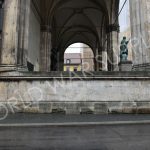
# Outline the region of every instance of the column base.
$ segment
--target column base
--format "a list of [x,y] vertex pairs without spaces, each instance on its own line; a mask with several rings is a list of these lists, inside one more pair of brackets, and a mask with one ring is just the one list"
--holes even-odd
[[132,71],[132,61],[123,61],[125,62],[120,62],[119,65],[119,71]]
[[28,72],[29,70],[27,66],[17,66],[17,71],[21,71]]
[[17,71],[17,69],[16,65],[0,65],[0,72],[6,72]]
[[133,65],[133,71],[150,71],[150,63],[145,63],[147,64],[143,64]]
[[10,65],[0,65],[0,72],[9,72],[22,71],[28,71],[28,68],[26,66],[22,66]]

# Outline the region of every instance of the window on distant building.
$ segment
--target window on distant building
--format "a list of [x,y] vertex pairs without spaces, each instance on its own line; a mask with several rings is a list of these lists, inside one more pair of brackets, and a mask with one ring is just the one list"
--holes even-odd
[[71,60],[69,59],[67,59],[66,62],[67,64],[71,64]]

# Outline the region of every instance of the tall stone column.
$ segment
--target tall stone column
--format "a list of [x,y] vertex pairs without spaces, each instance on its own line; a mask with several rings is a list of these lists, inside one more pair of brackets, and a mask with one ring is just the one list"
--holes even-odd
[[51,30],[49,26],[42,26],[41,29],[41,44],[40,55],[41,59],[40,64],[40,71],[47,72],[51,71],[51,51],[52,47],[51,38]]
[[150,10],[150,0],[130,0],[130,10],[131,26],[131,30],[132,38],[131,38],[133,54],[133,69],[138,71],[149,70],[150,70]]
[[26,55],[28,47],[28,40],[29,24],[30,4],[31,0],[5,0],[4,9],[3,31],[2,36],[2,46],[1,55],[0,70],[6,70],[8,71],[15,70],[19,68],[24,68],[26,65],[27,64],[25,55]]
[[29,28],[30,14],[31,4],[31,0],[20,0],[19,3],[19,15],[18,22],[19,26],[18,24],[19,29],[18,34],[18,44],[17,61],[17,65],[19,69],[27,69],[27,57],[28,53],[29,37]]
[[1,60],[1,67],[6,68],[16,68],[17,60],[17,56],[18,38],[18,29],[17,31],[18,23],[18,7],[19,1],[17,0],[5,0],[4,9],[4,19],[3,24],[2,43]]
[[119,61],[119,33],[118,35],[119,31],[119,26],[115,24],[111,24],[113,25],[109,25],[107,28],[107,32],[109,37],[108,40],[109,38],[108,44],[109,42],[108,53],[108,59],[109,63],[111,66],[111,71],[119,71],[119,65],[118,67]]
[[96,71],[108,71],[107,66],[107,51],[103,48],[105,47],[100,47],[99,50],[97,49],[96,61],[96,65],[97,67]]
[[101,35],[102,39],[101,41],[102,49],[102,71],[108,71],[108,53],[107,52],[108,48],[107,41],[108,43],[107,39],[106,24],[106,23],[104,20],[102,32],[102,37]]

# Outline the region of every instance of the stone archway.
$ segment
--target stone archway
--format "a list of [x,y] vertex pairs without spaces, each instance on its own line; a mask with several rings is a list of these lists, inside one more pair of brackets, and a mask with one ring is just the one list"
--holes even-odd
[[[70,0],[72,1],[59,1],[54,5],[51,17],[52,35],[52,44],[56,51],[54,53],[60,56],[61,57],[63,54],[64,49],[71,43],[81,41],[84,43],[86,43],[91,46],[94,51],[94,54],[102,56],[100,61],[98,62],[97,61],[96,69],[97,71],[102,70],[107,70],[107,61],[104,57],[103,59],[102,57],[108,54],[110,55],[112,61],[116,59],[113,59],[113,51],[112,53],[110,49],[112,48],[112,52],[113,50],[113,46],[111,42],[117,42],[118,38],[117,35],[112,34],[113,31],[117,33],[117,28],[115,24],[114,26],[114,21],[117,17],[117,12],[118,8],[117,7],[119,6],[118,1],[110,1],[108,2],[96,0],[97,1],[80,1],[78,2],[74,0]],[[58,62],[62,62],[64,61],[59,58]],[[105,61],[105,65],[104,67],[101,62],[102,62]],[[116,63],[117,65],[118,63],[118,59]],[[113,62],[111,64],[111,65],[115,64]],[[114,41],[108,41],[110,40],[108,39],[112,40]],[[108,46],[106,48],[106,45],[110,45]],[[113,65],[111,69],[113,70]],[[114,9],[115,7],[115,11],[113,11]],[[115,15],[115,19],[114,18]]]

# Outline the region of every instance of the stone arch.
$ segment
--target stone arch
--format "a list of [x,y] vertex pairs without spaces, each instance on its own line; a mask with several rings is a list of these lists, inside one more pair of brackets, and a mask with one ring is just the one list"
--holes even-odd
[[[76,41],[69,43],[64,50],[64,53],[62,54],[63,58],[63,62],[65,63],[65,58],[66,54],[70,56],[70,59],[72,59],[70,55],[70,54],[66,53],[66,51],[69,47],[70,49],[72,48],[73,50],[73,47],[70,46],[76,46],[77,43],[77,48],[75,49],[78,49],[78,45],[79,43],[81,47],[80,48],[81,51],[80,52],[75,51],[74,53],[74,51],[70,51],[71,55],[74,56],[75,54],[75,56],[79,54],[77,53],[80,53],[80,56],[81,60],[82,60],[80,65],[81,65],[80,71],[94,71],[95,69],[95,65],[93,47],[92,49],[91,45],[84,43],[86,42],[78,41]],[[64,64],[64,66],[66,65],[68,64]],[[63,69],[61,68],[60,68],[61,70]]]

